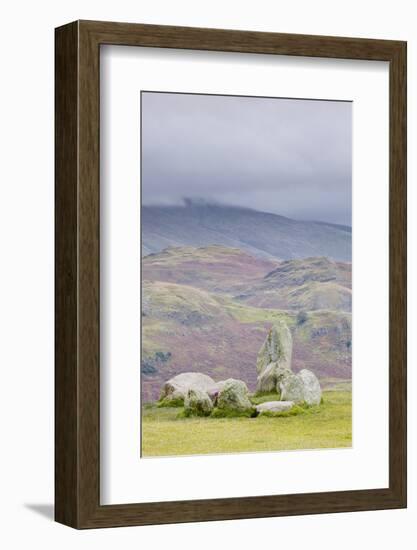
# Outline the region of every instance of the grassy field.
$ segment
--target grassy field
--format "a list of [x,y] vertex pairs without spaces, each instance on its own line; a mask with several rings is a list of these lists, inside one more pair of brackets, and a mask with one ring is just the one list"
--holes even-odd
[[[145,404],[143,408],[142,427],[142,453],[143,457],[265,451],[350,447],[352,443],[351,404],[351,391],[323,391],[323,403],[318,407],[313,407],[296,416],[273,418],[264,417],[250,418],[181,418],[181,408],[158,408],[156,404]],[[257,403],[274,399],[274,396],[265,396],[252,400]]]

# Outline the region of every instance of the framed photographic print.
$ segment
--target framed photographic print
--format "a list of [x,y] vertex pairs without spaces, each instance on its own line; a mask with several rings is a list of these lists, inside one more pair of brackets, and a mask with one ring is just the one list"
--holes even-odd
[[56,520],[76,529],[397,508],[406,507],[406,43],[393,41],[85,21],[76,21],[56,30]]

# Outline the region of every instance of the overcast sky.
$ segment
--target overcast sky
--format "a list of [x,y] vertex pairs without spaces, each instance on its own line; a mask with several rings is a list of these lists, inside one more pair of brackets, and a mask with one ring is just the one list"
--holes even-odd
[[143,92],[142,98],[142,204],[181,204],[184,198],[196,198],[276,213],[301,220],[316,220],[351,225],[351,170],[352,104],[348,102],[256,98]]

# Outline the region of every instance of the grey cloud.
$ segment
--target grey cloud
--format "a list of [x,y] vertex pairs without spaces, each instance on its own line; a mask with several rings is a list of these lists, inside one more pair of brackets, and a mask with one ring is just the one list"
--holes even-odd
[[351,171],[352,103],[346,102],[176,94],[144,92],[142,98],[142,199],[144,204],[179,204],[184,197],[197,197],[276,213],[299,219],[319,220],[351,225]]

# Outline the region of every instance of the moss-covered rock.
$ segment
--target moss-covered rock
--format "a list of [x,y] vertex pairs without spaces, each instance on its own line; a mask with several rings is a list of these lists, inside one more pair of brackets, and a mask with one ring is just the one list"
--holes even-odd
[[248,411],[253,411],[253,406],[249,398],[249,392],[245,383],[241,380],[230,379],[226,380],[217,397],[217,406],[218,410],[243,412]]
[[213,406],[216,406],[219,393],[224,386],[225,385],[225,381],[218,381],[220,382],[216,382],[214,386],[210,387],[207,391],[208,394],[213,404]]
[[213,409],[213,404],[207,392],[197,389],[189,389],[186,395],[184,402],[184,412],[185,416],[209,416]]

